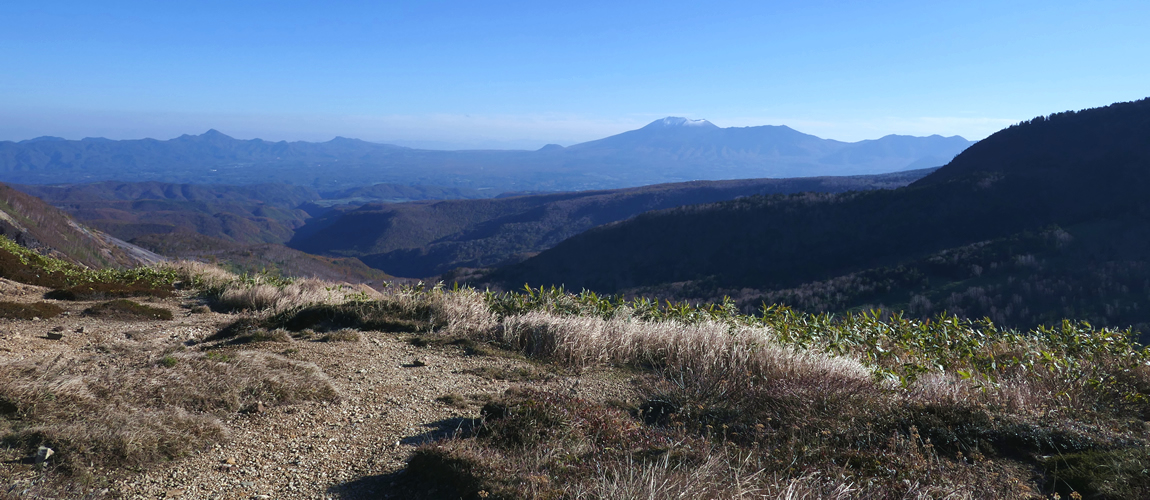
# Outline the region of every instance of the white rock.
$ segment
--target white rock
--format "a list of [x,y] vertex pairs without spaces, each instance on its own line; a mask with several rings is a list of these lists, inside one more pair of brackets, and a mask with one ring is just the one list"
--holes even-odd
[[48,447],[44,446],[40,446],[37,453],[36,458],[36,463],[41,464],[45,462],[49,458],[55,454],[54,450]]

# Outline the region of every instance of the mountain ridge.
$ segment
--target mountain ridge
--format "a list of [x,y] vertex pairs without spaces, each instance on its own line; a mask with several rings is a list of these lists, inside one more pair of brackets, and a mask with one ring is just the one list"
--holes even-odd
[[[490,190],[494,194],[510,191],[571,191],[620,188],[674,182],[772,177],[777,178],[874,174],[935,165],[929,163],[949,158],[972,143],[961,138],[910,138],[894,136],[852,143],[823,139],[783,126],[735,127],[722,128],[703,120],[668,117],[631,131],[566,147],[545,147],[538,150],[424,150],[338,137],[325,142],[238,140],[214,129],[199,135],[184,135],[170,140],[142,139],[115,141],[108,139],[0,141],[0,181],[24,184],[68,183],[126,179],[199,184],[248,184],[278,182],[305,185],[321,190],[337,190],[378,183],[434,185],[453,188]],[[900,144],[908,141],[918,144],[912,147]]]

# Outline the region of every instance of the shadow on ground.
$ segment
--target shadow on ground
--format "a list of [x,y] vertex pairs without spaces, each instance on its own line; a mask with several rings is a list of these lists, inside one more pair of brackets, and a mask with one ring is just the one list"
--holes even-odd
[[[458,496],[452,488],[420,481],[416,482],[407,477],[404,469],[394,473],[369,476],[330,487],[328,493],[342,500],[377,499],[448,500],[458,500]],[[425,432],[404,438],[399,442],[404,445],[415,446],[451,438],[464,438],[473,436],[482,419],[457,417],[424,424]]]

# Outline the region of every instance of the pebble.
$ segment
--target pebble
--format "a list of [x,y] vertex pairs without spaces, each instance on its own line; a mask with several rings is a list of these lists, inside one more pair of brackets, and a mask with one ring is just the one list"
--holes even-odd
[[54,450],[48,447],[44,446],[40,446],[37,452],[36,459],[36,464],[42,464],[55,454]]

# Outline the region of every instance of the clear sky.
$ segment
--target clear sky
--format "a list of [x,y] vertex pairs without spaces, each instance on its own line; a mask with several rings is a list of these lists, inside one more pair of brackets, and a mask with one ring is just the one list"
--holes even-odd
[[852,141],[892,134],[985,136],[1006,125],[1041,114],[1150,97],[1150,1],[957,1],[945,2],[769,1],[523,1],[228,2],[0,0],[0,141],[41,136],[165,139],[214,128],[238,138],[325,140],[338,136],[430,147],[537,147],[548,142],[571,144],[629,130],[666,115],[708,119],[719,126],[786,125],[818,136]]

